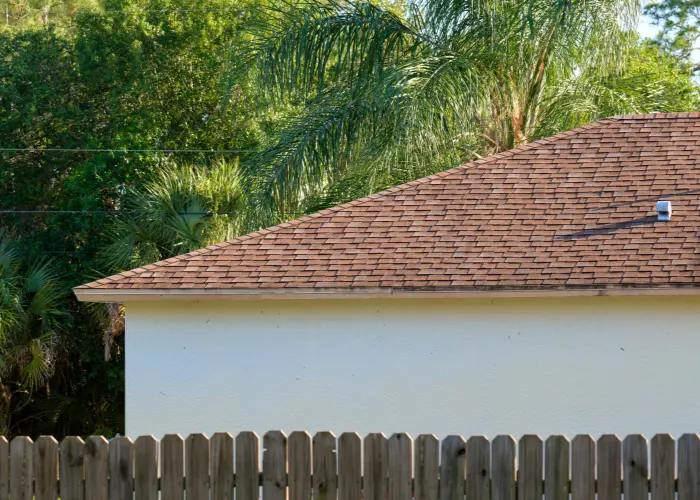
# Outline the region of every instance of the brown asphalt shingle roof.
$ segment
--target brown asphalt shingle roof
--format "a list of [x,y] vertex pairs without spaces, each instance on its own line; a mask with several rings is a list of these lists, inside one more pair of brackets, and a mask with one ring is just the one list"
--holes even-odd
[[[79,289],[197,289],[388,288],[410,290],[566,289],[570,288],[675,287],[700,285],[699,233],[700,218],[700,113],[626,116],[607,119],[364,198],[249,235],[84,285]],[[670,222],[657,222],[655,204],[660,198],[673,201],[673,215]]]

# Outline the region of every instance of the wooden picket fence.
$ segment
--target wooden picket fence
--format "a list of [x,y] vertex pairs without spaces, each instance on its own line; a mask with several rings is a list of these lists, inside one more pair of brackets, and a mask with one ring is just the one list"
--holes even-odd
[[124,437],[112,439],[67,437],[60,444],[52,437],[41,437],[35,442],[26,437],[17,437],[10,442],[0,437],[0,500],[134,500],[234,500],[274,500],[596,500],[650,500],[700,500],[700,437],[695,434],[683,435],[677,442],[668,434],[658,434],[649,442],[641,435],[628,435],[622,442],[616,435],[604,435],[596,441],[589,435],[579,435],[570,442],[565,436],[551,436],[544,442],[538,435],[523,436],[518,443],[510,436],[498,436],[491,442],[484,437],[447,436],[441,443],[432,435],[421,435],[414,441],[406,434],[394,434],[388,439],[382,434],[370,434],[363,439],[356,433],[342,433],[338,438],[326,431],[311,437],[307,432],[293,432],[288,437],[280,431],[271,431],[263,436],[261,461],[259,436],[249,431],[234,436],[219,432],[209,439],[203,434],[191,434],[185,441],[178,435],[166,435],[159,443],[153,436],[142,436],[134,441]]

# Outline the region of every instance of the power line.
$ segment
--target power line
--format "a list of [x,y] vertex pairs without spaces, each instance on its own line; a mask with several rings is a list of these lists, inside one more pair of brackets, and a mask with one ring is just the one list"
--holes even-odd
[[179,9],[139,9],[129,10],[121,9],[96,11],[90,10],[77,10],[76,13],[98,14],[96,15],[115,13],[130,13],[153,12],[165,13],[168,12],[174,12],[191,13],[196,12],[205,13],[209,12],[236,11],[241,9],[227,8],[181,8]]
[[78,152],[120,153],[192,153],[197,154],[206,153],[219,154],[246,153],[256,151],[251,149],[231,149],[227,150],[205,149],[110,149],[88,148],[0,148],[0,152],[69,152],[73,153]]
[[[129,211],[117,210],[35,210],[0,210],[0,215],[36,215],[49,214],[58,215],[62,214],[69,215],[108,215],[112,216],[127,215],[149,215],[150,212]],[[177,215],[181,216],[192,215],[238,215],[242,212],[178,212]],[[283,215],[296,216],[302,216],[307,214],[304,212],[296,213],[288,212],[284,212]],[[280,214],[283,212],[273,212]]]
[[27,254],[31,255],[36,254],[58,255],[67,254],[73,255],[77,252],[90,255],[97,255],[99,252],[91,250],[89,251],[81,251],[81,249],[77,249],[73,250],[14,250],[14,252],[22,254]]
[[[99,210],[0,210],[0,214],[34,215],[39,214],[64,214],[73,215],[77,214],[96,215],[145,215],[150,212],[115,211]],[[179,213],[176,215],[233,215],[241,213],[239,212],[185,212]]]
[[[228,8],[174,8],[172,9],[117,9],[99,10],[79,9],[73,12],[76,14],[89,14],[98,15],[124,13],[130,13],[134,14],[145,13],[166,13],[170,12],[183,13],[198,13],[221,12],[234,12],[239,11],[242,9]],[[38,14],[44,13],[42,10],[35,9]]]

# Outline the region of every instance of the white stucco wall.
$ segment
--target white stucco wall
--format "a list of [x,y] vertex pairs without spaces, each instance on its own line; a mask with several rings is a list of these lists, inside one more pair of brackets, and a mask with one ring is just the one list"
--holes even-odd
[[131,303],[127,305],[126,362],[126,428],[128,435],[227,431],[254,430],[261,434],[270,429],[319,431],[395,432],[453,434],[541,433],[669,433],[700,432],[700,301],[696,298],[623,298],[601,297],[569,299],[286,301]]

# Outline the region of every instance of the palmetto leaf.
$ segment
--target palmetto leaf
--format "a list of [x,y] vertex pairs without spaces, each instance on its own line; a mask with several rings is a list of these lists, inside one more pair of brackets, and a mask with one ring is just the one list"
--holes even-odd
[[19,255],[12,240],[8,236],[8,235],[0,231],[0,280],[7,280],[12,281],[17,278],[17,272],[20,262]]
[[14,243],[6,234],[0,232],[0,339],[5,339],[8,333],[20,323],[22,318],[21,293],[20,259]]
[[40,387],[46,379],[50,377],[53,372],[53,352],[50,344],[43,342],[51,337],[47,336],[44,338],[35,338],[28,341],[26,345],[21,348],[14,349],[13,355],[18,357],[22,361],[21,366],[21,375],[22,381],[30,390],[34,390]]
[[50,262],[40,260],[31,265],[26,273],[25,288],[26,294],[25,321],[29,330],[43,332],[52,331],[66,314],[62,307],[62,303],[65,297],[65,290],[61,288],[58,282],[58,277],[51,268]]
[[109,263],[110,268],[122,270],[143,265],[161,260],[162,250],[158,245],[156,236],[151,233],[151,226],[140,225],[133,217],[120,217],[114,219],[105,232],[107,242],[100,251],[100,258],[104,261]]
[[238,229],[245,206],[244,196],[238,166],[234,163],[220,162],[208,167],[197,167],[189,165],[168,165],[157,176],[141,188],[128,193],[125,204],[131,215],[116,218],[107,229],[108,243],[98,257],[112,271],[120,271],[154,262],[170,256],[191,251],[231,237]]
[[30,267],[26,275],[25,288],[28,293],[37,293],[42,289],[58,278],[52,270],[49,262],[45,260],[39,260]]

